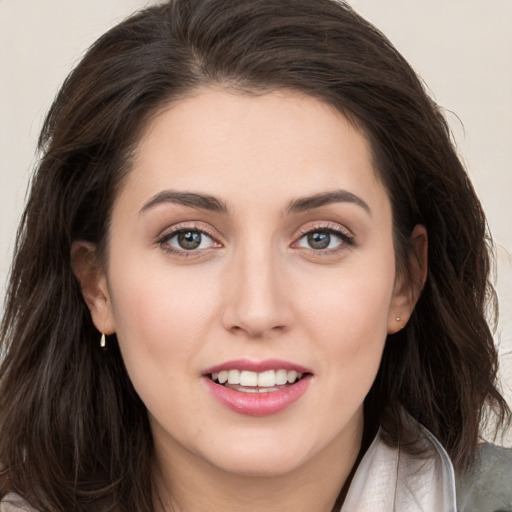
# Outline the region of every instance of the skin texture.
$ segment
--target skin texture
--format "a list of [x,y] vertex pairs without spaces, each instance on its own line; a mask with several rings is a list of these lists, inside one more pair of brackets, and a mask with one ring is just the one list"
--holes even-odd
[[[106,262],[98,270],[94,263],[94,247],[84,242],[75,242],[72,258],[94,321],[100,332],[116,333],[130,378],[148,410],[153,431],[159,495],[176,510],[329,511],[358,454],[362,436],[363,401],[375,377],[387,334],[397,331],[407,322],[418,294],[395,275],[391,203],[373,168],[368,140],[339,113],[313,98],[284,91],[249,96],[206,87],[164,110],[152,120],[140,142],[133,165],[114,205]],[[313,375],[307,391],[298,401],[276,414],[257,418],[233,412],[214,399],[204,384],[205,369],[237,358],[258,361],[278,358],[307,367]],[[154,199],[168,190],[213,196],[228,210],[223,212]],[[289,211],[290,203],[301,198],[342,190],[358,197],[360,202],[342,200],[301,211]],[[198,249],[182,250],[173,229],[206,232]],[[326,250],[311,247],[306,233],[324,233],[336,229]],[[426,233],[417,226],[412,239],[419,255],[425,255]],[[417,281],[424,281],[424,270],[419,265]]]

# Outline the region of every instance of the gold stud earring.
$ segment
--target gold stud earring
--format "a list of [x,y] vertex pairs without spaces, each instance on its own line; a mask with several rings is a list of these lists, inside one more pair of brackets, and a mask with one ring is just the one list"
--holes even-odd
[[106,340],[105,335],[106,334],[102,333],[100,341],[100,346],[101,348],[105,348],[106,346]]

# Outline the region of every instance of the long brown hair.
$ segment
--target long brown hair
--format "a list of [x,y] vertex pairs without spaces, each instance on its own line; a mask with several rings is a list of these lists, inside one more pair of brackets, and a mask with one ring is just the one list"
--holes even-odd
[[440,110],[426,94],[418,77],[385,37],[342,2],[328,0],[173,0],[144,10],[109,31],[94,44],[64,84],[47,117],[39,142],[41,157],[20,224],[1,331],[0,408],[0,496],[14,490],[40,510],[115,510],[152,511],[151,457],[152,442],[146,410],[129,381],[114,335],[106,352],[99,349],[99,338],[71,268],[70,250],[73,240],[86,240],[103,248],[107,242],[111,209],[123,178],[130,171],[131,157],[146,124],[161,107],[206,84],[224,85],[246,91],[297,90],[334,106],[360,127],[371,141],[375,167],[392,201],[398,271],[407,275],[411,260],[408,242],[413,226],[422,222],[429,233],[429,270],[426,285],[406,330],[388,338],[378,376],[366,400],[366,420],[382,427],[385,440],[414,450],[414,441],[408,442],[402,411],[406,411],[440,439],[460,472],[471,465],[484,413],[491,408],[502,423],[510,412],[496,387],[497,356],[485,312],[494,311],[494,291],[488,280],[491,244],[482,208],[451,143],[450,134]]

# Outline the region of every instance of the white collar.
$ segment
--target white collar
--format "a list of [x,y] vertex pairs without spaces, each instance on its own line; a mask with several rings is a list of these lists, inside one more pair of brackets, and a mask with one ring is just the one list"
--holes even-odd
[[354,476],[344,503],[340,512],[456,512],[456,495],[454,469],[447,453],[434,436],[422,426],[422,441],[431,448],[431,455],[427,458],[420,458],[406,453],[398,447],[390,447],[384,443],[379,432],[364,456]]

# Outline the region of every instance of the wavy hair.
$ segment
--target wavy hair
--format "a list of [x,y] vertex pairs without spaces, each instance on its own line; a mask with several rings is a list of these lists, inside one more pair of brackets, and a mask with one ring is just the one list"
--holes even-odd
[[427,427],[444,445],[459,472],[467,469],[473,460],[482,421],[490,407],[503,424],[510,413],[496,386],[497,355],[485,313],[495,311],[495,295],[489,280],[491,242],[480,203],[451,142],[449,130],[439,107],[428,97],[419,78],[388,40],[343,2],[327,0],[172,0],[137,13],[106,33],[90,49],[65,82],[47,116],[39,141],[41,155],[18,232],[1,330],[0,407],[0,495],[15,491],[41,511],[152,511],[152,441],[146,409],[131,385],[114,335],[106,352],[99,349],[99,338],[71,267],[70,250],[73,241],[85,240],[105,248],[112,207],[144,128],[162,107],[208,84],[261,92],[283,89],[298,91],[335,107],[364,132],[371,142],[375,168],[391,199],[398,271],[407,276],[411,263],[409,236],[416,223],[425,224],[429,237],[429,266],[427,282],[407,328],[387,340],[379,373],[365,403],[367,424],[380,424],[386,442],[415,450],[414,436],[409,434],[402,410]]

